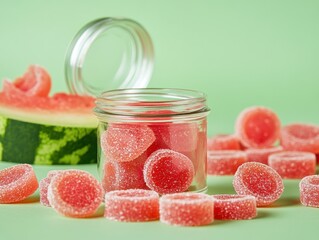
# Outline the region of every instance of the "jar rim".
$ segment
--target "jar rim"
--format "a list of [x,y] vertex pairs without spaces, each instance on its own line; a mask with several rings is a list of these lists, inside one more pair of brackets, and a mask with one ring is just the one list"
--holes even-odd
[[104,118],[115,118],[119,117],[132,119],[136,117],[148,119],[154,119],[154,116],[158,120],[164,117],[184,118],[190,115],[206,116],[210,110],[206,105],[206,94],[202,92],[194,90],[174,88],[135,88],[133,89],[119,89],[103,92],[96,100],[96,106],[94,110],[95,113],[100,120]]
[[[95,97],[101,94],[102,91],[119,88],[140,88],[147,87],[153,73],[154,61],[154,47],[150,36],[146,29],[137,22],[131,19],[125,18],[106,17],[91,21],[81,28],[74,37],[69,46],[65,58],[65,77],[68,88],[71,93],[81,95],[90,95]],[[120,61],[119,65],[107,64],[107,61],[103,61],[104,69],[111,72],[110,69],[115,71],[114,76],[110,76],[102,81],[94,81],[95,77],[91,76],[85,78],[83,73],[88,71],[86,65],[87,55],[93,55],[93,59],[100,62],[101,56],[96,54],[92,49],[97,43],[102,44],[97,52],[106,54],[105,52],[109,47],[117,49],[117,45],[112,44],[110,37],[118,38],[123,41],[123,48],[120,49]],[[110,58],[115,56],[110,55],[106,55],[105,58]],[[116,41],[118,44],[120,41]]]

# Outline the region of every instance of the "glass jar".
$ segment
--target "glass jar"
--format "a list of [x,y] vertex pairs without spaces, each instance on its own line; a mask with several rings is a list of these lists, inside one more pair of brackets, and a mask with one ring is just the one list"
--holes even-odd
[[207,189],[206,180],[206,160],[207,156],[206,143],[206,118],[209,112],[204,94],[196,91],[179,89],[154,89],[146,88],[151,77],[154,60],[153,46],[149,35],[141,25],[131,19],[103,18],[89,23],[82,28],[72,41],[66,56],[65,67],[65,75],[70,92],[77,94],[97,97],[96,104],[94,111],[98,119],[98,130],[97,134],[98,142],[98,167],[101,177],[102,185],[106,191],[135,188],[150,188],[162,194],[185,191],[193,191],[202,192]]
[[207,190],[206,179],[207,144],[206,137],[206,118],[209,112],[204,94],[196,91],[179,89],[147,89],[122,89],[105,92],[96,100],[96,107],[94,111],[99,120],[98,134],[99,138],[98,165],[104,191],[138,188],[146,189],[150,188],[162,194],[189,191],[203,192]]

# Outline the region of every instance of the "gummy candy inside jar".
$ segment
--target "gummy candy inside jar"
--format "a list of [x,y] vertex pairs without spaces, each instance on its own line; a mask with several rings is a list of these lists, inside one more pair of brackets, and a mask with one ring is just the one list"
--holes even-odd
[[190,191],[202,192],[207,190],[206,179],[207,144],[206,131],[206,118],[209,112],[204,94],[196,91],[177,89],[122,89],[105,92],[97,99],[94,111],[99,120],[98,135],[99,146],[98,153],[98,166],[103,188],[107,192],[114,190],[135,189],[150,189],[162,194]]

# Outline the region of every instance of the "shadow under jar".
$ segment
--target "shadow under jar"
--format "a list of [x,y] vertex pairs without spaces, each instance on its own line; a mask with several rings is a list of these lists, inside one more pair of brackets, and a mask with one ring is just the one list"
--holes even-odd
[[147,88],[145,89],[121,89],[104,92],[96,101],[96,107],[94,111],[99,120],[98,133],[98,166],[102,184],[105,191],[132,189],[152,189],[160,194],[164,194],[188,191],[203,192],[207,190],[206,177],[207,145],[207,138],[206,134],[207,122],[206,118],[210,110],[206,105],[206,99],[205,94],[196,91],[180,89],[157,89]]

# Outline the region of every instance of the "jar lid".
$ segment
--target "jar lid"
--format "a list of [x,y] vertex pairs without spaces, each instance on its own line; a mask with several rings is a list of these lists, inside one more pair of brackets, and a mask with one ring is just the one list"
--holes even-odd
[[146,30],[138,23],[130,19],[108,18],[103,18],[91,22],[86,25],[76,34],[69,47],[66,55],[65,64],[65,75],[69,91],[74,94],[83,95],[99,96],[102,92],[113,89],[132,88],[142,88],[147,87],[152,74],[154,61],[154,54],[153,45],[150,37]]

